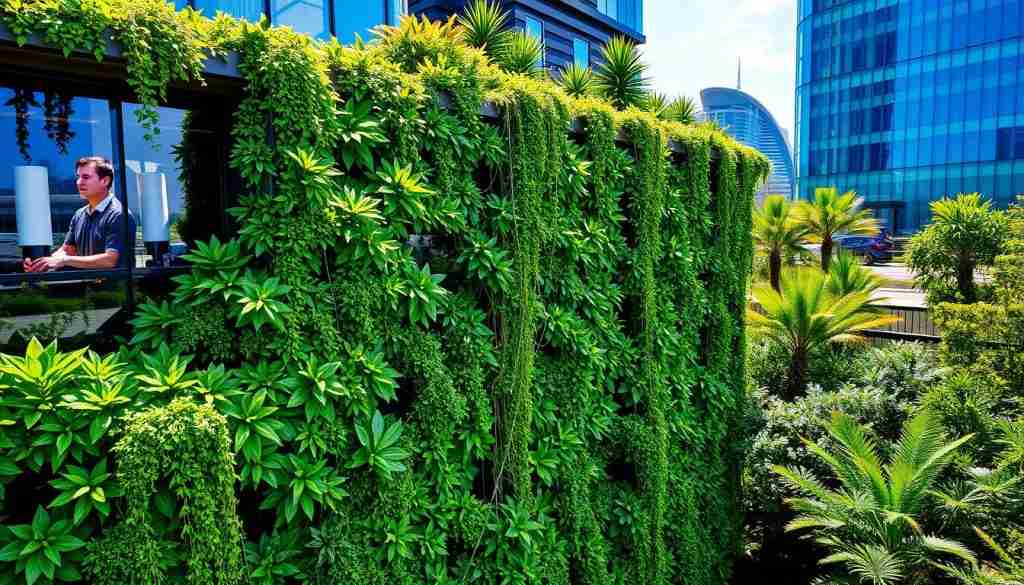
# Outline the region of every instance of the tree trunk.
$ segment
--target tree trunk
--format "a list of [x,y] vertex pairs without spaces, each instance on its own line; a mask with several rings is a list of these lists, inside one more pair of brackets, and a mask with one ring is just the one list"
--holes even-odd
[[786,400],[792,400],[804,393],[806,382],[806,376],[808,365],[808,355],[805,349],[799,348],[793,352],[785,386]]
[[831,236],[825,236],[822,241],[820,250],[821,256],[821,268],[823,272],[827,274],[829,270],[832,255],[833,243]]
[[781,253],[777,250],[771,250],[769,257],[769,274],[771,287],[777,292],[781,292],[780,278],[782,263]]
[[969,304],[976,302],[976,294],[974,280],[974,274],[975,264],[970,257],[963,256],[958,259],[956,274],[957,287],[963,303]]

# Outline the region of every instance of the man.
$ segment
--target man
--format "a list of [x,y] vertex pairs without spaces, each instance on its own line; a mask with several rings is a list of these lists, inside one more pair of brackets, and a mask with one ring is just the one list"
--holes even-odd
[[82,157],[76,162],[76,185],[80,195],[88,203],[74,213],[63,244],[49,256],[24,260],[23,265],[26,272],[44,272],[63,268],[80,269],[105,269],[117,267],[123,256],[131,251],[130,247],[125,245],[125,229],[124,220],[128,222],[129,243],[134,241],[135,223],[131,213],[125,213],[121,204],[111,192],[113,177],[113,168],[110,161],[98,156]]

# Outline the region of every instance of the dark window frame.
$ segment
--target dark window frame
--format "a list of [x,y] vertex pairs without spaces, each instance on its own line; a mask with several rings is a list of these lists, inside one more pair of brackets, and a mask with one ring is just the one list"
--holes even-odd
[[[94,76],[43,71],[22,65],[12,66],[1,64],[0,69],[0,85],[7,87],[21,87],[36,91],[48,89],[62,89],[77,97],[105,100],[108,105],[112,146],[111,161],[117,170],[115,178],[115,195],[124,208],[128,209],[127,169],[124,139],[124,104],[137,102],[132,90],[122,83],[109,83]],[[133,250],[125,267],[88,270],[76,269],[42,273],[27,273],[21,272],[0,274],[0,286],[19,286],[47,282],[80,281],[128,282],[125,308],[132,314],[135,309],[135,287],[139,281],[156,278],[165,278],[190,271],[189,266],[135,268]],[[172,87],[168,91],[168,99],[164,106],[196,109],[209,106],[211,98],[228,96],[214,92],[195,92]],[[227,210],[232,204],[226,173],[222,173],[217,195],[223,209],[220,226],[223,235],[237,233]],[[123,222],[123,237],[128,238],[128,223]]]

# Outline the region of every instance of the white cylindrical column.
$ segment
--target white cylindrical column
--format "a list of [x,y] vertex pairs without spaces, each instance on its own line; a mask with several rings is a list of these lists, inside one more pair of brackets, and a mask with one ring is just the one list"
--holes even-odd
[[42,166],[16,166],[14,170],[16,223],[18,232],[18,245],[25,249],[40,248],[46,249],[45,256],[53,245],[50,198],[47,168]]
[[156,173],[140,173],[140,206],[142,214],[143,238],[144,242],[168,242],[170,222],[168,198],[164,173],[154,172]]

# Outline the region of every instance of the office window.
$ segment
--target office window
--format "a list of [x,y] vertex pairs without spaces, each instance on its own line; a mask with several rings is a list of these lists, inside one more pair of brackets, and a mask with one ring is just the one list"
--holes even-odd
[[[318,38],[326,38],[330,36],[327,0],[271,0],[271,23],[280,26],[288,26],[299,32]],[[376,0],[376,4],[381,4],[380,0]],[[383,17],[377,24],[383,23]],[[372,0],[366,4],[373,4]]]
[[[528,16],[524,18],[525,26],[525,32],[531,36],[540,40],[542,47],[545,47],[544,38],[544,29],[543,24],[540,20]],[[541,59],[538,63],[538,67],[544,67],[544,55],[543,51]]]
[[[76,162],[81,157],[98,156],[111,161],[113,154],[110,112],[108,102],[55,91],[41,91],[25,88],[1,87],[0,92],[0,150],[4,164],[0,177],[0,273],[23,272],[23,254],[36,258],[48,257],[64,243],[74,216],[85,204],[77,183]],[[100,236],[98,231],[79,247],[91,250]],[[110,233],[111,237],[120,238],[117,243],[124,249],[123,233]],[[84,234],[79,231],[72,235],[72,243]],[[129,254],[121,253],[120,260],[125,261]],[[102,217],[89,214],[90,220]],[[108,185],[108,191],[116,186]]]
[[386,9],[386,3],[394,0],[334,0],[335,35],[343,44],[352,44],[357,33],[364,41],[370,38],[370,29],[386,22],[388,16]]
[[618,11],[618,5],[617,7],[618,0],[598,0],[598,11],[606,15],[613,19],[617,19]]
[[213,17],[218,10],[235,17],[257,22],[263,13],[264,5],[263,0],[195,0],[194,5],[197,10],[202,10],[205,15]]
[[573,38],[573,58],[576,65],[583,67],[588,67],[590,64],[590,45],[588,41],[578,38]]

